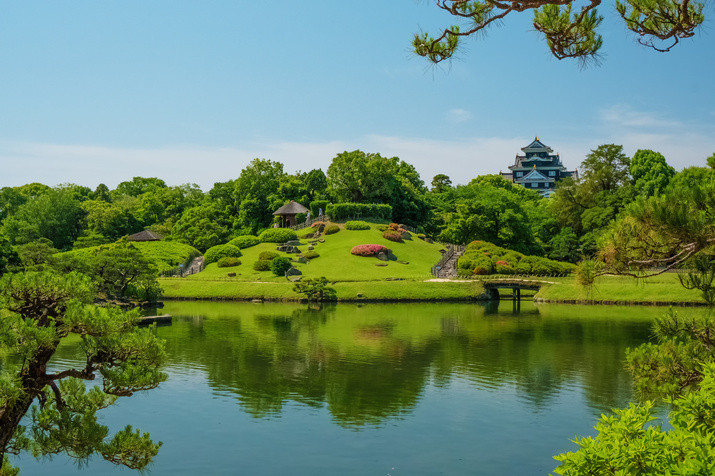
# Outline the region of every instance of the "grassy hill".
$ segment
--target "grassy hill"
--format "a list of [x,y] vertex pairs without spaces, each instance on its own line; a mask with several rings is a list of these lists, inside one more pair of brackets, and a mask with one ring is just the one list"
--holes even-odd
[[[148,242],[132,242],[132,244],[138,248],[146,258],[154,262],[160,272],[169,271],[184,263],[193,257],[200,256],[200,252],[194,248],[188,245],[173,241],[150,241]],[[64,255],[72,255],[79,256],[92,253],[101,246],[94,247],[83,248],[62,253],[58,253],[59,256]]]
[[[330,235],[321,235],[325,242],[315,244],[314,249],[320,256],[307,263],[298,263],[296,254],[278,253],[294,260],[293,265],[302,272],[305,277],[325,277],[332,281],[374,281],[389,278],[414,279],[427,279],[431,277],[430,270],[441,258],[442,245],[426,242],[416,237],[403,243],[392,242],[382,237],[382,233],[374,224],[370,230],[353,231],[342,228],[340,232]],[[203,272],[184,278],[196,280],[219,279],[227,278],[227,273],[236,273],[235,281],[264,281],[285,282],[285,277],[276,277],[269,271],[255,271],[252,266],[258,259],[259,254],[264,251],[276,251],[277,245],[273,243],[263,243],[242,250],[241,265],[229,268],[220,268],[214,263],[208,265]],[[373,257],[354,256],[350,252],[351,248],[361,244],[379,244],[391,249],[397,260],[383,262]],[[303,237],[312,232],[312,228],[300,231],[301,242],[300,251],[308,251],[308,240]]]
[[[325,242],[312,245],[319,256],[306,263],[298,263],[296,254],[278,253],[294,260],[293,265],[302,272],[305,278],[314,278],[324,276],[332,282],[340,300],[355,299],[360,294],[365,300],[462,299],[476,296],[484,292],[479,282],[455,283],[424,282],[432,278],[430,270],[441,258],[443,245],[425,242],[413,235],[412,239],[399,243],[384,239],[378,224],[373,224],[369,230],[346,230],[342,224],[339,233],[320,236]],[[262,243],[242,250],[241,264],[235,267],[219,268],[216,263],[209,264],[203,272],[184,278],[168,278],[160,280],[166,297],[186,298],[281,299],[294,299],[298,297],[292,290],[293,284],[269,271],[254,271],[253,266],[262,251],[276,251],[277,245],[273,243]],[[361,244],[379,244],[391,249],[395,259],[388,261],[381,261],[373,257],[354,256],[349,252],[353,247]],[[307,251],[309,240],[304,237],[315,230],[306,229],[299,231],[300,251]],[[229,277],[228,273],[235,273],[235,277]]]

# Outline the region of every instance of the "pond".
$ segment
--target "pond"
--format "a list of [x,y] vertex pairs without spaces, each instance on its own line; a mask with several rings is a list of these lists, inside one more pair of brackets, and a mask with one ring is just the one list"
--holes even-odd
[[[497,307],[472,304],[344,304],[312,310],[305,305],[197,302],[168,302],[163,311],[174,315],[173,324],[156,329],[167,342],[169,379],[157,389],[119,400],[118,405],[103,411],[103,421],[115,430],[131,423],[164,443],[150,470],[153,475],[177,474],[404,475],[434,474],[527,475],[548,474],[556,465],[552,455],[574,449],[573,436],[591,434],[598,415],[612,408],[624,406],[633,398],[630,377],[622,370],[625,350],[649,340],[651,320],[666,312],[665,308],[549,305],[524,302],[517,312],[509,301]],[[81,469],[66,457],[37,461],[27,456],[14,460],[25,474],[132,474],[97,458]],[[76,364],[79,354],[75,345],[61,347],[53,364],[56,369]],[[684,308],[683,313],[704,312]]]

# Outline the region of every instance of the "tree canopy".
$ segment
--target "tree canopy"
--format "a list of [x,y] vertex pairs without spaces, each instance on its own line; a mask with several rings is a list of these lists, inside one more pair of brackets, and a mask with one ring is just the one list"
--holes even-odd
[[[0,458],[3,474],[13,474],[8,455],[30,450],[36,457],[65,453],[81,462],[96,454],[113,463],[142,470],[158,452],[160,444],[153,442],[147,434],[127,426],[110,437],[108,428],[99,422],[96,413],[115,402],[117,398],[155,387],[167,377],[160,370],[164,355],[163,344],[157,340],[151,329],[135,327],[138,313],[127,313],[115,308],[103,308],[90,304],[96,293],[89,278],[76,273],[63,274],[43,272],[18,273],[0,277],[0,351],[14,358],[4,361],[0,378]],[[52,371],[47,365],[61,342],[71,336],[80,337],[86,358],[84,367]],[[86,386],[85,382],[94,381],[96,373],[102,376],[100,385]]]
[[[451,58],[457,50],[462,38],[475,36],[492,26],[500,24],[508,15],[533,10],[533,26],[544,38],[551,53],[558,59],[575,58],[582,60],[594,59],[603,45],[603,37],[598,31],[603,18],[596,9],[601,5],[601,0],[588,0],[580,8],[570,1],[552,0],[532,0],[528,1],[506,0],[435,0],[436,6],[454,18],[457,24],[447,27],[434,37],[427,33],[415,34],[413,44],[415,53],[435,63]],[[705,4],[704,0],[615,0],[615,10],[625,24],[626,28],[637,35],[639,43],[660,52],[668,51],[683,39],[692,37],[704,20],[703,8]]]

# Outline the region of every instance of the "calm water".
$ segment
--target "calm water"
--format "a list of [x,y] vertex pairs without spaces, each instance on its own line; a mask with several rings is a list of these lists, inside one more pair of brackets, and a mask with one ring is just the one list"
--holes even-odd
[[[308,475],[431,475],[435,474],[526,475],[546,474],[556,466],[551,456],[574,448],[571,437],[594,433],[592,427],[600,413],[623,406],[633,397],[629,378],[622,368],[625,349],[649,340],[651,320],[666,311],[662,308],[598,307],[523,304],[517,315],[508,301],[496,309],[470,304],[399,304],[341,305],[316,311],[292,304],[168,303],[164,311],[174,315],[173,325],[157,329],[167,342],[169,379],[159,389],[123,399],[103,413],[104,422],[114,429],[131,423],[165,443],[150,470],[152,475],[187,474]],[[27,457],[16,460],[25,474],[133,474],[100,460],[93,460],[82,470],[64,456],[39,462]],[[77,347],[69,345],[60,350],[54,366],[61,369],[77,361]]]

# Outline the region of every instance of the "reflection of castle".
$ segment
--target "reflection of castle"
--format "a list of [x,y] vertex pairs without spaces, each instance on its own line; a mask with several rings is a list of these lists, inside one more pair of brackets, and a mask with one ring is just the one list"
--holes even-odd
[[500,173],[503,177],[513,182],[537,191],[544,196],[550,195],[555,187],[556,183],[563,178],[570,177],[578,179],[578,171],[568,171],[562,164],[558,154],[553,154],[553,150],[544,144],[536,138],[532,143],[521,149],[525,155],[521,156],[517,154],[514,165],[509,167],[512,173]]

